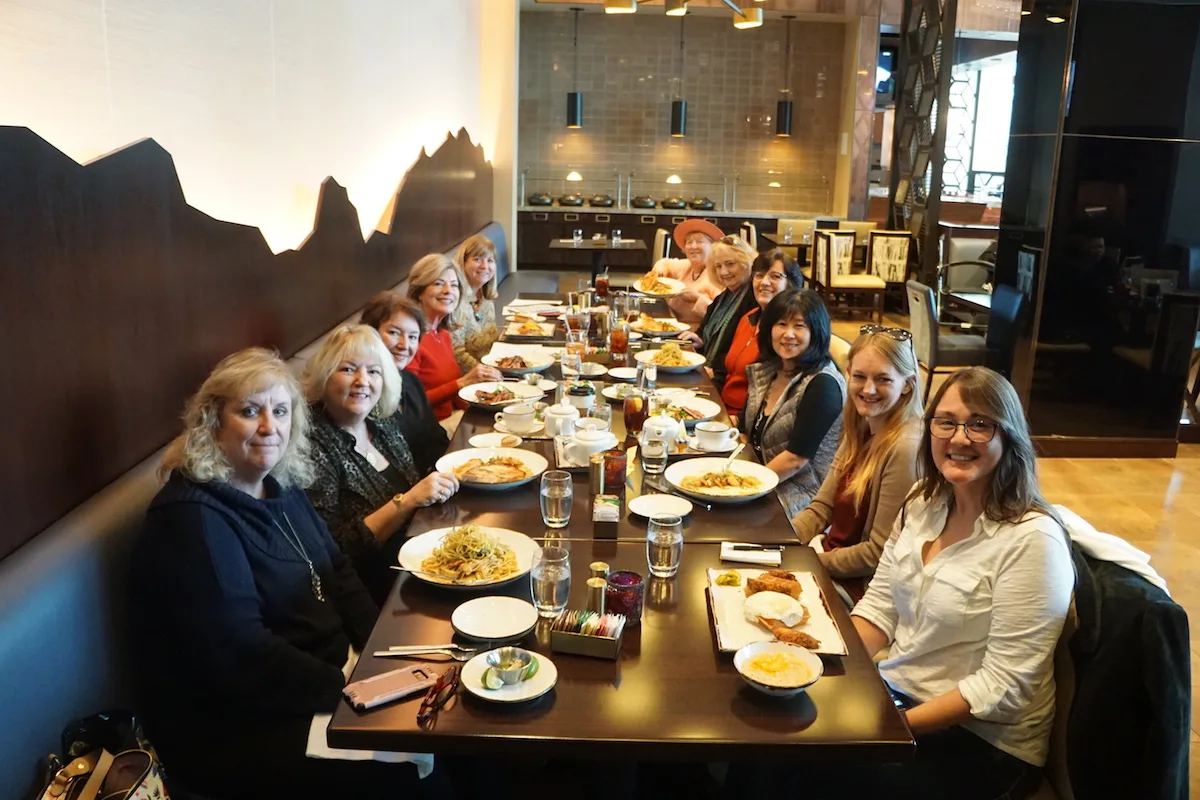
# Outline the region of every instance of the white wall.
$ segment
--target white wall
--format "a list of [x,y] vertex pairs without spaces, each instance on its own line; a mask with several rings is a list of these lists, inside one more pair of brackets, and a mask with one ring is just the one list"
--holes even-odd
[[519,40],[519,0],[481,0],[479,88],[480,117],[477,141],[483,145],[487,157],[492,161],[494,180],[494,218],[505,226],[508,239],[512,268],[517,266],[516,217],[517,202],[516,197],[517,171],[516,167]]
[[432,153],[449,132],[465,127],[497,165],[497,198],[511,182],[515,130],[515,87],[505,93],[505,73],[515,86],[516,0],[13,0],[0,0],[0,124],[27,126],[77,160],[85,161],[144,137],[152,137],[172,153],[189,203],[216,217],[260,227],[275,251],[297,246],[311,229],[319,183],[329,174],[348,188],[366,233],[373,229],[400,179],[424,146]]

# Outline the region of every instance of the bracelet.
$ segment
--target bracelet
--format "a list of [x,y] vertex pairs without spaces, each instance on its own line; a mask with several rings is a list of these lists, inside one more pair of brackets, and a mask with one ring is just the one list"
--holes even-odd
[[402,492],[396,494],[391,498],[391,502],[393,503],[397,510],[402,510],[402,504],[405,496],[406,495]]

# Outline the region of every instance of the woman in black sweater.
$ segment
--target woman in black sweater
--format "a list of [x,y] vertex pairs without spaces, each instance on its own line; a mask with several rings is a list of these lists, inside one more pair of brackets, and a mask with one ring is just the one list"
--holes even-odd
[[416,303],[391,291],[382,291],[370,300],[360,315],[360,323],[376,329],[391,354],[402,381],[402,391],[396,421],[408,444],[415,463],[422,476],[433,471],[435,463],[447,450],[449,442],[445,429],[439,424],[420,378],[405,369],[416,354],[421,337],[427,332],[424,314]]
[[363,648],[379,611],[300,488],[311,478],[307,441],[308,415],[296,381],[275,354],[255,347],[224,358],[187,405],[184,431],[167,449],[161,470],[167,481],[150,506],[131,564],[132,611],[145,724],[170,773],[195,791],[225,798],[298,798],[416,796],[437,790],[427,781],[418,781],[416,765],[312,759],[305,756],[313,715],[333,711],[341,696],[349,650]]

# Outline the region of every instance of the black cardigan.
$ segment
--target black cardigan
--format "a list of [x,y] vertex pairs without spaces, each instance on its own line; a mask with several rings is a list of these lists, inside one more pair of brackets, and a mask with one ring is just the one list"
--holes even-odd
[[[202,750],[207,738],[268,727],[284,718],[301,719],[336,707],[344,682],[341,670],[350,645],[364,647],[379,611],[301,490],[283,488],[271,477],[266,478],[267,499],[258,500],[222,482],[198,483],[174,474],[152,502],[132,557],[130,580],[136,661],[141,673],[145,720],[150,737],[179,753]],[[313,594],[308,566],[276,526],[295,532],[321,579],[324,602]]]
[[[720,293],[708,307],[705,317],[697,331],[703,342],[701,351],[707,360],[707,364],[713,371],[713,380],[718,388],[723,387],[725,379],[725,361],[740,319],[758,305],[749,280],[739,292],[731,293],[727,290]],[[718,327],[717,322],[718,315],[731,304],[737,304],[725,327]]]
[[425,389],[418,376],[408,371],[401,371],[402,387],[402,400],[395,416],[400,429],[408,444],[417,468],[422,477],[432,472],[437,460],[446,453],[449,443],[446,431],[439,423],[430,403]]

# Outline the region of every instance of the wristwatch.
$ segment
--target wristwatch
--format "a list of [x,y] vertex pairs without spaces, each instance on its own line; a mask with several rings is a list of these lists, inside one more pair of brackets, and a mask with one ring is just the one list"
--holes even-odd
[[391,501],[395,506],[398,510],[402,510],[402,505],[405,495],[402,491],[394,495],[391,499]]

